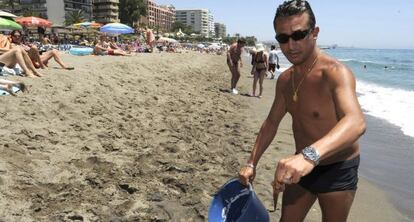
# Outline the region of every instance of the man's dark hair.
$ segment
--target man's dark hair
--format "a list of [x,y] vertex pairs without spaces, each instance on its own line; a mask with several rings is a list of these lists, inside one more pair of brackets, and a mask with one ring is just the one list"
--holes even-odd
[[274,26],[276,29],[276,19],[280,17],[286,17],[299,14],[306,12],[308,13],[309,17],[309,28],[313,29],[314,27],[315,29],[316,21],[315,16],[309,3],[305,0],[290,0],[282,3],[277,9],[276,14],[274,20]]
[[239,38],[241,39],[238,39],[237,43],[240,44],[246,44],[246,40],[243,38]]
[[276,46],[275,45],[271,45],[271,50],[277,49],[276,48]]
[[12,36],[16,35],[14,34],[16,33],[20,33],[18,34],[22,35],[22,32],[18,30],[14,30],[9,34]]

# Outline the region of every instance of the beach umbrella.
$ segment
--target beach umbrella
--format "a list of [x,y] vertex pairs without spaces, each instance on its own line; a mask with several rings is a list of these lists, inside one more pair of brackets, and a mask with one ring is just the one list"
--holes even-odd
[[94,22],[83,22],[79,23],[73,24],[74,27],[92,28],[99,28],[103,25],[102,24]]
[[120,23],[108,23],[100,28],[101,33],[102,32],[114,34],[125,34],[134,33],[134,29],[124,24]]
[[16,18],[17,16],[13,14],[0,10],[0,17],[3,17]]
[[165,43],[163,42],[170,43],[177,43],[178,41],[172,38],[165,37],[161,37],[155,42],[160,43]]
[[30,16],[32,17],[23,17],[16,19],[16,22],[24,26],[33,26],[50,27],[52,24],[52,22],[48,21],[48,20],[36,17]]
[[0,29],[11,30],[21,30],[22,28],[22,26],[12,20],[7,19],[5,18],[1,18],[0,16]]

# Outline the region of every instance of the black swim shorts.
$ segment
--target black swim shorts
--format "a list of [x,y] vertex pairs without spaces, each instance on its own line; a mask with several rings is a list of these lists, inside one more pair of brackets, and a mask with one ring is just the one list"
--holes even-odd
[[319,193],[323,193],[339,191],[352,190],[356,190],[358,181],[358,169],[360,161],[360,157],[359,155],[353,159],[322,166],[317,166],[313,169],[311,173],[301,178],[299,185],[305,189],[315,194]]

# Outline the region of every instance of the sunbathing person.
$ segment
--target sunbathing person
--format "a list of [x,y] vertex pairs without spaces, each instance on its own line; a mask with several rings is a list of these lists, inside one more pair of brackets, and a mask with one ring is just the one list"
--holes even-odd
[[110,46],[110,42],[109,44],[106,40],[106,36],[101,36],[100,39],[94,48],[94,54],[97,55],[120,55],[125,56],[128,54],[122,50],[118,49],[112,49]]
[[16,47],[16,48],[9,49],[9,50],[0,55],[0,65],[1,67],[5,66],[12,69],[13,68],[18,64],[23,69],[23,73],[28,77],[37,77],[35,76],[41,77],[42,75],[36,71],[35,67],[33,65],[30,60],[30,58],[28,62],[25,58],[26,55],[28,59],[28,56],[26,52],[21,48],[20,47]]
[[28,54],[34,66],[34,67],[43,69],[47,67],[48,62],[52,57],[63,69],[72,70],[75,68],[65,65],[59,55],[58,50],[54,49],[44,52],[43,52],[41,56],[40,53],[37,47],[33,45],[26,45],[21,42],[22,36],[20,31],[12,31],[11,33],[11,37],[12,47],[22,47]]
[[[16,96],[15,92],[13,91],[13,87],[16,87],[23,92],[27,92],[27,88],[25,84],[21,82],[12,81],[3,79],[0,79],[0,90],[1,90],[5,91],[14,96]],[[1,67],[0,65],[0,69],[1,71]]]

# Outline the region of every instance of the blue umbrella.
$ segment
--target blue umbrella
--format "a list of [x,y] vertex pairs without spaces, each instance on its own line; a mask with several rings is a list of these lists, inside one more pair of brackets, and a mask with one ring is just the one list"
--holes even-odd
[[118,23],[108,23],[100,28],[100,31],[103,32],[114,34],[123,34],[134,33],[134,29],[124,24]]

